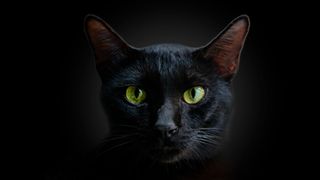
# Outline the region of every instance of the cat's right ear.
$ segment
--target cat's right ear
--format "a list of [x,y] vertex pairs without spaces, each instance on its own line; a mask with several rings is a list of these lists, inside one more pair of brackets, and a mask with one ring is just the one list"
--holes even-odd
[[127,57],[129,52],[133,48],[129,45],[104,21],[100,18],[96,16],[92,15],[87,15],[85,19],[85,31],[91,44],[95,54],[96,64],[98,71],[102,71],[106,68],[112,68],[113,65],[117,64],[119,60]]
[[224,79],[230,81],[236,73],[239,67],[240,57],[241,51],[243,47],[245,40],[249,30],[250,25],[250,21],[248,15],[242,15],[232,21],[221,33],[202,49],[203,53],[203,57],[212,61],[215,65],[217,74],[221,76]]

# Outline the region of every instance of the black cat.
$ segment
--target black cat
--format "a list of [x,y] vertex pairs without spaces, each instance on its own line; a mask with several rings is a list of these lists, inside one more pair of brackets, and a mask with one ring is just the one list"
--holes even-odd
[[[230,89],[231,81],[238,69],[241,50],[243,46],[249,27],[249,18],[244,15],[235,19],[215,38],[209,43],[203,47],[195,48],[174,44],[162,44],[139,48],[132,47],[127,43],[107,24],[101,19],[95,16],[89,15],[85,21],[85,28],[90,42],[94,50],[97,69],[102,81],[102,101],[110,121],[111,131],[99,152],[96,164],[96,177],[103,177],[111,179],[120,179],[128,176],[142,179],[185,178],[195,179],[200,177],[212,179],[214,175],[210,176],[201,174],[201,170],[213,167],[207,163],[217,160],[231,109],[232,96]],[[219,167],[209,171],[214,174]]]

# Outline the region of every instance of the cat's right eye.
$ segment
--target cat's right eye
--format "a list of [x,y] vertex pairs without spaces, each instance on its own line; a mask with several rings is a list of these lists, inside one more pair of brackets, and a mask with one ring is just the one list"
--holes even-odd
[[187,90],[183,93],[183,97],[184,101],[188,104],[195,104],[201,101],[203,98],[205,94],[205,91],[203,87],[199,86],[194,86],[196,87],[193,87]]
[[146,96],[146,92],[143,90],[137,87],[133,86],[128,86],[130,87],[127,87],[125,96],[127,101],[132,104],[136,105],[140,104],[145,100]]

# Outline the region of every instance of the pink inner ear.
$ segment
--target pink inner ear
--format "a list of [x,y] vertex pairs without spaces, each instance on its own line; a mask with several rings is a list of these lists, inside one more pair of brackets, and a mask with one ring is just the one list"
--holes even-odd
[[236,73],[237,67],[239,63],[239,49],[231,48],[233,47],[229,45],[221,46],[221,45],[216,47],[211,51],[213,51],[212,56],[213,59],[218,68],[218,72],[219,72],[221,76],[227,76]]
[[232,64],[228,64],[228,66],[226,66],[222,67],[222,66],[217,69],[219,70],[217,70],[219,75],[222,75],[220,76],[225,77],[235,74],[237,69],[237,65],[234,63],[230,63]]
[[96,58],[95,56],[97,66],[108,64],[110,63],[112,59],[115,59],[119,57],[119,56],[123,56],[123,51],[125,51],[127,47],[127,44],[121,39],[119,35],[114,32],[110,26],[106,24],[103,20],[100,20],[96,18],[91,18],[93,19],[89,19],[86,23],[87,32],[88,34],[94,50]]
[[104,25],[100,22],[96,20],[90,19],[92,20],[88,20],[87,25],[89,34],[90,32],[94,32],[92,33],[105,29]]
[[234,72],[236,69],[236,64],[235,63],[231,63],[228,67],[228,71],[230,72]]
[[236,22],[232,22],[224,31],[208,48],[205,57],[213,60],[217,67],[217,72],[223,77],[229,77],[236,73],[239,63],[241,50],[248,30],[248,21],[244,20],[245,19],[236,20]]

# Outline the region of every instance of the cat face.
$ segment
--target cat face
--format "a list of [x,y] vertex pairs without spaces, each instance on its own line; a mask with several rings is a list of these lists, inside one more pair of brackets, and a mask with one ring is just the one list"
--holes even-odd
[[137,152],[144,158],[149,158],[164,163],[172,163],[184,160],[201,160],[209,158],[218,150],[224,132],[231,106],[230,81],[238,69],[240,52],[248,30],[249,22],[247,16],[242,16],[233,21],[221,34],[207,45],[200,48],[192,48],[180,45],[166,44],[155,45],[143,48],[135,48],[129,45],[102,20],[94,16],[87,16],[86,21],[86,31],[95,52],[97,68],[102,80],[102,101],[110,120],[111,128],[111,135],[109,139],[113,147],[121,146]]

